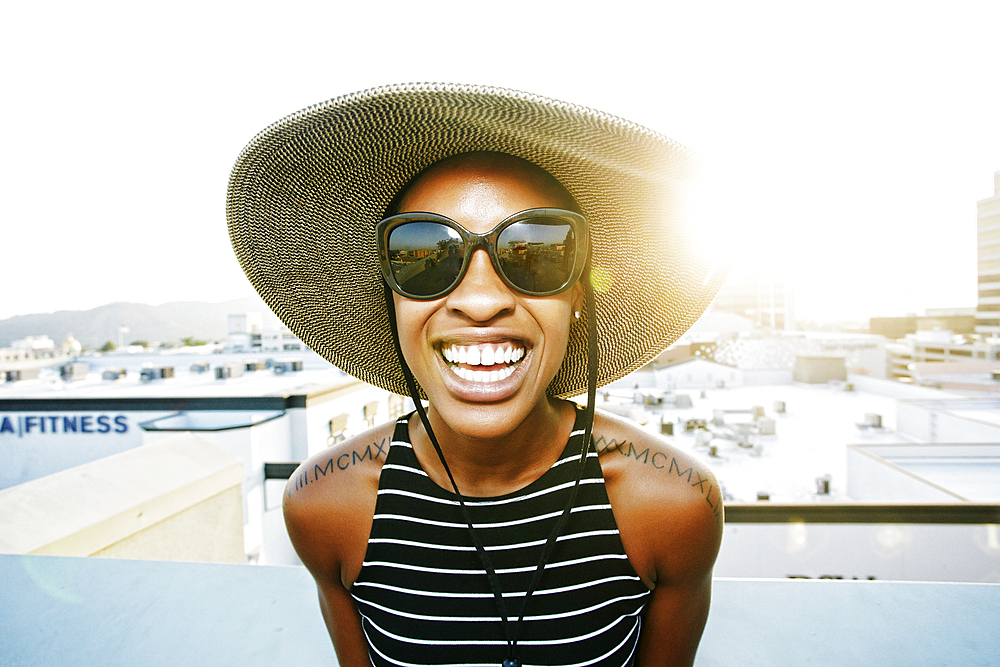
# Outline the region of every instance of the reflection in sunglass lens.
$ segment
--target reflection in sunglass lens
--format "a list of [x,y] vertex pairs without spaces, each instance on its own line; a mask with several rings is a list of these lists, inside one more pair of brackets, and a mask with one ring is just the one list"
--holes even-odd
[[509,281],[524,291],[536,293],[550,292],[564,287],[574,267],[575,241],[572,227],[563,220],[522,221],[510,225],[501,231],[496,244],[496,251],[503,271]]
[[456,279],[462,267],[464,254],[463,242],[457,231],[446,225],[435,222],[411,222],[397,227],[391,231],[387,240],[388,253],[393,275],[401,289],[414,296],[428,296],[440,293],[448,289]]

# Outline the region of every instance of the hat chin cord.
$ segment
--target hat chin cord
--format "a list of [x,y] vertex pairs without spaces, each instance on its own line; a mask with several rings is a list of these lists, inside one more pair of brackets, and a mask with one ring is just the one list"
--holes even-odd
[[581,279],[586,297],[588,354],[587,374],[588,378],[588,399],[585,411],[585,430],[575,483],[569,490],[569,496],[562,512],[555,522],[544,546],[532,579],[524,597],[517,621],[511,628],[501,586],[494,567],[474,527],[464,497],[460,492],[431,427],[417,390],[416,383],[402,354],[391,288],[383,281],[385,300],[395,349],[407,387],[421,421],[449,479],[458,501],[470,535],[488,578],[503,627],[508,647],[507,656],[501,667],[521,667],[521,662],[516,656],[519,631],[526,612],[529,599],[539,583],[545,566],[559,536],[566,524],[577,496],[592,438],[596,392],[596,383],[599,361],[593,288],[590,280],[591,260],[589,252]]

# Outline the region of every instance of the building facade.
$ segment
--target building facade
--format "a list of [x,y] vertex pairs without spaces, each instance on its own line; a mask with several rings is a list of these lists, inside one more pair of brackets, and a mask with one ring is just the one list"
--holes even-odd
[[757,329],[795,330],[794,295],[791,279],[768,270],[755,267],[751,269],[735,269],[712,303],[711,312],[733,313],[750,319]]
[[977,225],[978,301],[976,317],[976,333],[984,335],[1000,337],[1000,170],[994,173],[994,196],[977,202]]
[[900,341],[887,345],[888,355],[888,378],[909,382],[913,380],[915,364],[930,362],[952,363],[977,361],[994,362],[1000,360],[1000,343],[969,341],[960,336],[954,336],[951,331],[920,331],[915,334],[908,334]]

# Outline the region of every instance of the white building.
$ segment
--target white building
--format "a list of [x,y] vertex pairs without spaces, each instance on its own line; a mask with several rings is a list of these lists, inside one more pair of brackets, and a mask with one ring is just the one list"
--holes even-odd
[[[697,479],[689,480],[713,507],[724,496],[727,510],[722,552],[715,572],[720,577],[825,577],[960,581],[1000,581],[1000,545],[987,503],[995,496],[968,494],[968,473],[975,473],[979,489],[1000,488],[995,450],[964,446],[998,441],[997,403],[851,373],[844,383],[807,384],[803,383],[747,384],[746,372],[700,358],[654,370],[645,369],[601,390],[597,408],[632,418],[645,429],[671,437],[675,446],[713,470],[719,485],[702,488]],[[229,518],[237,511],[236,555],[257,564],[296,564],[281,516],[281,492],[298,462],[344,438],[406,411],[406,401],[346,376],[309,352],[300,372],[292,354],[273,353],[272,367],[227,354],[97,357],[87,378],[67,384],[53,370],[33,380],[0,386],[0,461],[0,533],[30,532],[25,526],[55,526],[47,519],[4,523],[37,505],[6,501],[28,488],[89,465],[133,455],[165,467],[181,465],[188,450],[225,461]],[[855,504],[891,490],[871,486],[889,478],[849,464],[850,452],[882,457],[885,470],[937,466],[920,474],[932,484],[946,487],[952,461],[964,476],[951,490],[953,503],[927,511],[921,497],[901,496],[891,508]],[[76,515],[99,508],[108,490],[100,485],[89,494],[68,495],[55,512]],[[207,492],[198,509],[181,504],[199,516],[198,530],[210,537],[219,531]],[[619,452],[670,475],[692,475],[631,446]],[[145,532],[145,517],[159,517],[145,501],[115,513]],[[918,460],[904,460],[912,451],[871,448],[924,443],[943,447]],[[100,363],[133,363],[118,380],[104,380]],[[154,544],[147,557],[169,558],[177,546],[175,538]],[[373,443],[353,456],[380,457],[387,443]],[[197,481],[174,482],[171,499],[181,497]],[[215,369],[242,366],[242,375],[216,374]],[[148,474],[150,466],[133,461],[131,470]],[[329,464],[340,467],[354,464],[347,455]],[[191,514],[175,513],[175,526]],[[92,478],[75,474],[76,485]],[[107,516],[92,524],[110,525]]]
[[[69,384],[53,369],[46,369],[37,379],[0,384],[0,491],[186,433],[242,461],[243,536],[247,558],[253,562],[294,563],[281,515],[281,495],[289,465],[293,466],[337,441],[401,414],[404,399],[345,375],[310,351],[274,354],[269,365],[257,360],[245,361],[237,355],[137,355],[87,358],[93,366],[86,378]],[[123,375],[114,380],[103,379],[113,363]],[[215,372],[227,368],[242,368],[235,374]],[[274,468],[287,471],[275,478]]]
[[308,349],[298,337],[286,328],[274,330],[264,330],[261,313],[234,313],[228,316],[228,348],[234,352],[296,352]]
[[978,276],[978,297],[976,333],[1000,338],[1000,170],[994,173],[994,196],[977,202]]
[[915,334],[907,334],[902,341],[887,344],[888,358],[888,377],[906,382],[913,382],[915,378],[915,369],[917,365],[930,362],[937,363],[994,363],[1000,360],[1000,342],[995,339],[979,340],[971,340],[967,337],[953,335],[951,331],[939,331],[919,331]]
[[235,352],[249,352],[261,350],[262,320],[262,315],[258,312],[229,314],[227,319],[228,323],[228,347]]
[[303,350],[307,348],[298,337],[289,330],[286,329],[281,331],[265,331],[261,333],[260,342],[260,347],[263,352],[294,352]]

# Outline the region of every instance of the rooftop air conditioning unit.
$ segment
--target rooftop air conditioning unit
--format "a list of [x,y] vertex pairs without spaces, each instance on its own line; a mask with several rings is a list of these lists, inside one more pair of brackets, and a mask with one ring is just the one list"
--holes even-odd
[[5,374],[5,382],[11,382],[23,381],[37,379],[39,371],[37,368],[26,368],[28,369],[8,370]]
[[152,368],[145,368],[140,371],[140,380],[144,382],[160,379],[174,378],[174,367],[156,367]]
[[223,380],[231,378],[237,378],[243,375],[244,369],[244,364],[236,362],[232,362],[215,368],[216,378],[217,379]]
[[60,376],[63,381],[70,382],[77,381],[85,379],[89,369],[89,364],[82,362],[74,362],[60,366]]
[[817,492],[818,495],[830,495],[831,476],[828,474],[823,476],[816,478]]

